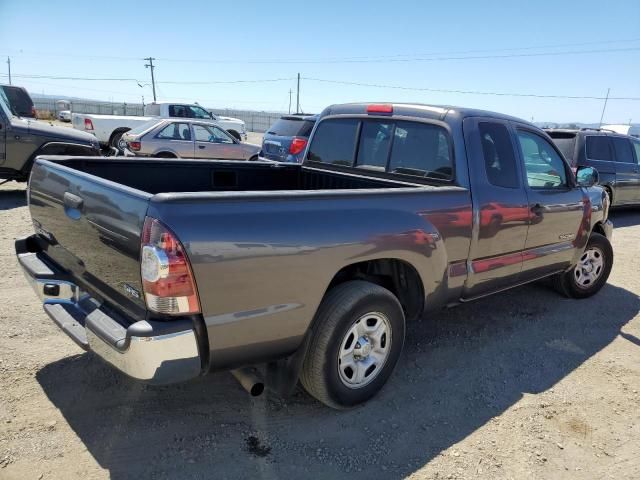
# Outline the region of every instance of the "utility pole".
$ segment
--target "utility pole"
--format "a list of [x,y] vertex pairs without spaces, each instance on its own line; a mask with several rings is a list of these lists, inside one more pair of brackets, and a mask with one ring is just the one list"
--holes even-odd
[[604,103],[600,121],[599,126],[599,128],[601,128],[603,121],[603,119],[607,103],[610,91],[610,88],[608,88]]
[[8,77],[9,85],[13,84],[12,83],[11,76],[11,65],[10,58],[8,55],[7,59],[8,71]]
[[289,92],[289,105],[288,112],[290,115],[291,111],[292,94],[292,89],[290,89]]
[[150,63],[146,64],[145,63],[145,68],[150,68],[151,74],[152,85],[153,95],[154,102],[156,102],[156,91],[155,87],[154,70],[155,66],[154,66],[152,61],[156,59],[152,57],[148,57],[143,60],[146,60]]
[[300,73],[298,73],[297,76],[297,98],[296,113],[300,113]]

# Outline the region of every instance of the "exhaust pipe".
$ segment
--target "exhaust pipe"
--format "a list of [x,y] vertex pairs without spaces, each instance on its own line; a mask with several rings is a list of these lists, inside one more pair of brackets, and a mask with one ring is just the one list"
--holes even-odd
[[236,378],[241,385],[251,396],[256,397],[261,395],[264,390],[264,383],[256,374],[253,369],[245,367],[239,369],[231,370],[232,375]]

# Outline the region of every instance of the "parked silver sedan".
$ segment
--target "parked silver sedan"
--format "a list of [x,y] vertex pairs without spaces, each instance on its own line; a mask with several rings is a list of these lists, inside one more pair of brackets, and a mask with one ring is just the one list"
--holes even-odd
[[178,119],[158,119],[146,123],[125,133],[122,137],[122,141],[126,146],[125,154],[140,156],[178,158],[224,159],[231,160],[257,160],[261,147],[256,145],[241,142],[214,123],[200,120]]

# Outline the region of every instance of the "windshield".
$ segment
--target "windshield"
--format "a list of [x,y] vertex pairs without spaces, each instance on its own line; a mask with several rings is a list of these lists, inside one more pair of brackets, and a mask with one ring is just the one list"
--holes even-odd
[[156,126],[159,123],[158,120],[153,120],[146,122],[130,130],[128,133],[132,135],[139,135],[144,133]]

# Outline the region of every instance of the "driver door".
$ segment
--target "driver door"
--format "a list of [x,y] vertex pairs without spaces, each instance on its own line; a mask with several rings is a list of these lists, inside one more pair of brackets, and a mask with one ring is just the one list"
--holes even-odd
[[529,280],[559,271],[570,266],[577,247],[586,242],[583,228],[584,210],[590,206],[584,202],[582,189],[574,187],[569,167],[551,142],[534,130],[519,124],[514,124],[515,138],[524,171],[524,180],[528,201],[530,219],[523,257],[522,280]]
[[235,159],[243,159],[243,154],[242,150],[233,138],[223,130],[216,126],[200,124],[193,124],[195,140],[195,157],[198,158],[237,160]]

